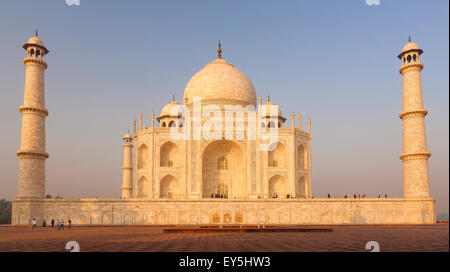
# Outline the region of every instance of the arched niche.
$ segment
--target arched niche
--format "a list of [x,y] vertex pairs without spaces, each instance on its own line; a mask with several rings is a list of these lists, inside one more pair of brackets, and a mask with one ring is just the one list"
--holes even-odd
[[137,184],[137,194],[138,198],[148,198],[149,196],[149,184],[147,178],[144,176],[143,176],[139,178]]
[[281,143],[279,142],[275,142],[277,143],[274,143],[269,146],[268,157],[268,167],[279,167],[283,168],[286,167],[286,161],[287,157],[286,150],[285,146]]
[[296,197],[299,198],[305,198],[306,196],[306,178],[303,176],[299,178],[298,179],[296,183],[296,187],[295,189],[296,193]]
[[142,144],[138,149],[138,159],[137,163],[138,169],[146,168],[149,164],[148,159],[149,161],[149,149],[146,144]]
[[268,186],[269,186],[269,190],[268,190],[270,199],[271,198],[278,198],[282,197],[284,198],[287,194],[287,184],[285,178],[279,175],[275,175],[269,179]]
[[160,182],[160,198],[164,198],[168,199],[179,198],[179,183],[177,178],[171,175],[166,175],[168,176],[163,177]]
[[306,156],[306,149],[304,145],[302,144],[300,144],[297,149],[297,166],[299,170],[306,170],[307,166],[306,161],[307,161]]
[[241,148],[235,141],[222,140],[218,140],[207,145],[202,154],[202,198],[211,198],[211,196],[220,195],[220,194],[225,195],[229,198],[244,196],[246,192],[245,183],[245,159]]
[[178,162],[178,148],[176,144],[170,141],[163,144],[160,149],[160,166],[163,167],[178,167],[179,163]]

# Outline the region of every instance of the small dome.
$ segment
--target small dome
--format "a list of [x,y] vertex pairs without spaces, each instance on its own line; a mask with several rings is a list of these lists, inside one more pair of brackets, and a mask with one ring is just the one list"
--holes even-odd
[[[260,107],[261,113],[264,113],[266,117],[267,116],[271,116],[282,117],[282,113],[280,107],[276,104],[275,104],[270,101],[269,101],[261,106]],[[275,110],[276,110],[276,112],[272,112]]]
[[48,55],[49,51],[45,46],[41,39],[37,36],[37,32],[36,31],[36,35],[30,38],[23,46],[23,47],[26,51],[29,46],[33,46],[38,47],[43,50],[46,55],[47,53]]
[[419,48],[417,44],[410,41],[411,42],[409,42],[403,47],[402,52],[404,52],[415,49],[418,50]]
[[45,47],[44,43],[42,41],[38,36],[35,36],[31,38],[27,41],[27,44],[31,44],[29,45],[33,44],[38,45],[44,47]]
[[412,42],[411,42],[410,38],[408,42],[403,48],[402,51],[398,56],[399,59],[402,59],[403,56],[408,53],[414,51],[412,52],[417,52],[420,56],[423,52],[423,50],[419,48],[417,44]]
[[160,117],[166,116],[177,117],[182,113],[182,109],[180,105],[175,101],[173,101],[164,106],[161,112]]
[[131,138],[131,137],[130,133],[127,133],[124,135],[124,139],[128,139]]
[[187,105],[193,102],[194,97],[198,97],[203,101],[205,100],[216,101],[216,103],[235,104],[242,104],[245,106],[249,104],[256,105],[256,93],[253,85],[246,75],[220,57],[206,65],[190,79],[185,88],[184,94],[184,98],[187,99]]

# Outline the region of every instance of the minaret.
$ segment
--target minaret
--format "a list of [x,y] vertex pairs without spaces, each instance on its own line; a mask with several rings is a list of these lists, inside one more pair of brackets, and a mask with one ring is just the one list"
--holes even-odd
[[36,35],[28,40],[23,46],[27,54],[23,61],[26,68],[24,95],[24,104],[19,108],[22,115],[22,124],[20,150],[16,153],[19,159],[19,169],[18,198],[26,199],[29,198],[45,198],[45,162],[49,155],[45,151],[45,119],[48,114],[45,104],[44,72],[47,68],[47,64],[44,59],[44,56],[49,53],[43,42],[39,38],[36,30]]
[[311,144],[312,140],[311,133],[311,120],[308,119],[307,125],[308,127],[308,149],[307,153],[308,159],[307,157],[308,181],[308,188],[306,197],[309,198],[313,197],[312,196],[312,165]]
[[404,47],[398,58],[402,61],[402,65],[399,70],[400,73],[403,77],[403,109],[399,116],[403,122],[403,151],[400,157],[403,161],[403,176],[404,198],[426,198],[430,197],[429,187],[428,158],[432,155],[427,150],[426,142],[425,119],[427,112],[423,105],[421,81],[421,71],[424,66],[420,61],[420,56],[424,51],[409,39],[409,41]]
[[298,130],[302,130],[302,114],[298,114],[299,124],[298,128],[300,129]]
[[122,172],[122,188],[121,186],[122,194],[122,199],[127,199],[131,198],[132,186],[131,188],[132,174],[132,144],[133,140],[130,134],[129,133],[125,134],[125,135],[123,139],[124,141],[123,145],[124,151],[123,163]]

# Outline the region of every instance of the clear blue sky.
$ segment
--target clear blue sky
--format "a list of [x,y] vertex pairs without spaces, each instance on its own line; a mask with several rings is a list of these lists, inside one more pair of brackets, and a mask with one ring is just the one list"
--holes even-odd
[[64,0],[46,1],[2,0],[0,11],[0,123],[1,127],[0,156],[0,198],[12,199],[17,193],[18,161],[15,155],[20,139],[20,115],[18,109],[23,99],[24,75],[22,44],[39,28],[39,35],[51,52],[47,57],[49,67],[46,73],[46,103],[50,113],[47,119],[47,151],[51,154],[47,164],[47,192],[54,195],[60,194],[66,197],[119,197],[121,184],[122,136],[131,126],[131,119],[142,111],[148,126],[152,108],[158,113],[174,93],[179,101],[190,77],[215,57],[217,40],[222,39],[224,58],[235,65],[252,80],[258,95],[266,97],[269,93],[285,114],[300,113],[313,122],[313,196],[322,197],[328,193],[341,197],[345,194],[366,193],[372,196],[383,193],[393,196],[402,196],[401,142],[401,77],[398,71],[401,62],[396,58],[409,36],[424,50],[422,60],[425,65],[423,76],[424,103],[429,112],[426,122],[429,149],[432,154],[430,161],[431,191],[437,202],[438,213],[448,212],[449,156],[449,3],[445,0],[430,1],[380,0],[381,6],[367,6],[365,0],[339,1],[186,1],[95,1],[81,0],[81,6],[68,7]]

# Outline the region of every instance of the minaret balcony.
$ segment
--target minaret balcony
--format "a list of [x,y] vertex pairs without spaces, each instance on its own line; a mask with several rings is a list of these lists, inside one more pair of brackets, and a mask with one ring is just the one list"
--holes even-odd
[[28,150],[20,150],[16,152],[17,157],[20,158],[30,158],[47,159],[49,156],[49,154],[45,152],[36,151]]
[[404,119],[412,117],[423,117],[427,115],[428,111],[425,109],[420,109],[422,110],[417,110],[404,112],[400,113],[399,116],[400,119]]
[[43,65],[46,70],[48,66],[44,59],[37,57],[31,56],[29,56],[24,58],[23,63],[25,66],[30,65]]
[[424,66],[423,63],[419,62],[412,62],[410,63],[406,63],[401,66],[399,70],[399,71],[400,74],[404,74],[405,72],[414,71],[416,70],[421,71],[422,70]]
[[35,107],[31,106],[21,106],[19,109],[19,110],[22,114],[27,113],[35,113],[42,114],[46,116],[48,116],[48,110],[44,108]]

